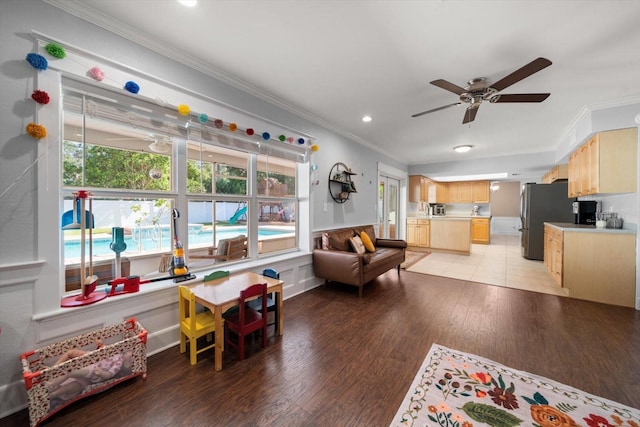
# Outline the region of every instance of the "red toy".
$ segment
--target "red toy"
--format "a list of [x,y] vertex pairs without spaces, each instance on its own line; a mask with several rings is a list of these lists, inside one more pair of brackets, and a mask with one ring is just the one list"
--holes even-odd
[[159,281],[170,279],[174,279],[175,283],[193,279],[197,276],[188,273],[175,276],[167,276],[150,279],[141,280],[139,276],[135,275],[114,279],[108,282],[107,285],[111,287],[111,289],[105,287],[105,291],[109,297],[122,294],[138,292],[141,284],[149,283]]

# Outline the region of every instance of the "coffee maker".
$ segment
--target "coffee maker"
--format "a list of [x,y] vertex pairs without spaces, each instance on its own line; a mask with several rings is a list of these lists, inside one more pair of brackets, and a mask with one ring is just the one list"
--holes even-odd
[[595,225],[596,221],[597,201],[574,201],[573,204],[574,224],[578,224]]

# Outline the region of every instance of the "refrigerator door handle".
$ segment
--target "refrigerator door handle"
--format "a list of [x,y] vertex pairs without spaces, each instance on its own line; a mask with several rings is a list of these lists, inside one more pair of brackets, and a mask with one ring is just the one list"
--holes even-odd
[[524,194],[524,190],[525,192],[524,188],[521,192],[520,199],[520,220],[521,222],[520,227],[521,227],[518,231],[522,232],[525,226],[524,219],[524,201],[525,203]]

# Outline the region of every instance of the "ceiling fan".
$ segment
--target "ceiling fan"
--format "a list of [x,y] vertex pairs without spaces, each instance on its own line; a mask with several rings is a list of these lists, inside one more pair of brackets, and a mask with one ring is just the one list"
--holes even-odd
[[148,146],[149,150],[156,153],[164,154],[169,152],[171,147],[170,146],[171,140],[167,137],[162,135],[158,135],[151,133],[146,136],[135,137],[115,138],[107,138],[104,140],[111,141],[146,141],[151,143]]
[[484,77],[475,78],[469,81],[464,89],[454,84],[442,79],[434,80],[429,83],[459,95],[461,101],[415,114],[410,117],[417,117],[434,112],[460,105],[464,103],[469,104],[465,112],[464,118],[462,123],[465,124],[474,120],[478,111],[480,105],[483,101],[487,101],[491,103],[516,103],[520,102],[537,103],[544,101],[551,93],[502,94],[497,94],[502,90],[547,67],[553,63],[550,60],[540,57],[503,78],[495,83],[491,83]]

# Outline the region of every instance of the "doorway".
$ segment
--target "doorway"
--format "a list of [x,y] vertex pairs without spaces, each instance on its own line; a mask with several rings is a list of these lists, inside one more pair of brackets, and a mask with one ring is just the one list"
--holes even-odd
[[378,236],[382,238],[395,239],[399,239],[399,229],[398,225],[400,209],[400,180],[380,174],[379,178],[378,211]]

